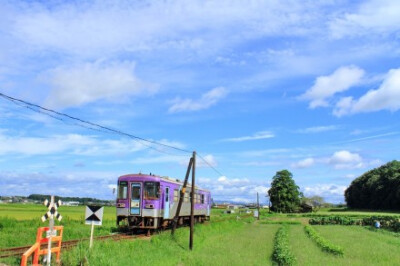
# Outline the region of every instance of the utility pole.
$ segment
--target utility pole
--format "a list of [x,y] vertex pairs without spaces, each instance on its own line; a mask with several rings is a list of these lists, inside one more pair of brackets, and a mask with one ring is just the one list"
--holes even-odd
[[182,204],[186,190],[187,183],[190,172],[192,168],[193,162],[193,157],[191,157],[189,162],[186,174],[182,188],[180,192],[180,196],[176,212],[175,216],[173,220],[173,224],[171,232],[171,235],[174,235],[178,221]]
[[260,214],[259,203],[259,194],[257,191],[257,203],[258,215],[257,220],[261,219],[260,218]]
[[194,218],[194,212],[195,194],[195,177],[196,155],[196,151],[194,151],[193,154],[192,174],[192,178],[191,201],[191,211],[190,230],[190,242],[189,247],[191,251],[193,248],[193,244]]

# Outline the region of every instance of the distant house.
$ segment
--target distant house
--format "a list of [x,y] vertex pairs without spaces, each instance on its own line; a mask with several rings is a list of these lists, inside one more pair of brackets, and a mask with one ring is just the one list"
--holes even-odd
[[231,205],[227,205],[227,209],[230,210],[236,210],[240,208],[240,205],[236,205],[232,204]]
[[314,207],[312,204],[308,203],[302,203],[300,206],[302,212],[312,212]]
[[79,204],[79,202],[77,201],[67,201],[69,202],[64,202],[63,205],[68,206],[78,206]]

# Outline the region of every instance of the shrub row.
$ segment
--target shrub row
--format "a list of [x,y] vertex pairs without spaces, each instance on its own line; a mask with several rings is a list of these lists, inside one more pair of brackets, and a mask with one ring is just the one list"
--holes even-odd
[[309,219],[309,224],[314,225],[357,225],[370,226],[374,226],[375,222],[379,220],[381,228],[389,229],[396,232],[400,232],[400,216],[372,216],[361,218],[352,218],[344,216],[327,216],[325,217],[316,217]]
[[378,221],[380,222],[381,229],[382,228],[388,229],[393,231],[398,232],[400,231],[400,217],[398,216],[370,216],[372,217],[367,217],[362,219],[362,221],[363,225],[367,225],[374,226],[375,222]]
[[288,230],[287,226],[283,225],[277,232],[275,236],[274,244],[273,259],[278,265],[294,265],[296,261],[295,257],[294,257],[289,248]]
[[356,219],[344,216],[327,216],[325,217],[317,217],[309,219],[309,224],[314,225],[330,225],[334,224],[343,225],[362,225],[362,220],[360,219]]
[[311,225],[307,225],[304,227],[308,236],[314,240],[321,248],[324,251],[337,255],[343,255],[343,248],[342,248],[331,243],[324,238],[319,235],[315,230],[315,229],[310,226]]

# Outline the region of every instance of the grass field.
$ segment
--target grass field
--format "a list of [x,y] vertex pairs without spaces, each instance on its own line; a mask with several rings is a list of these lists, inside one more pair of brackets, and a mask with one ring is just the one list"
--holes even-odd
[[[296,259],[297,265],[400,265],[400,234],[382,230],[376,230],[362,226],[316,225],[312,227],[320,236],[329,242],[342,248],[345,254],[339,256],[326,252],[319,246],[305,233],[304,226],[309,219],[301,214],[290,215],[282,214],[269,214],[263,211],[260,222],[251,217],[236,219],[237,214],[223,214],[223,210],[212,210],[211,223],[195,225],[194,250],[189,252],[188,246],[189,232],[188,228],[182,228],[178,229],[175,237],[171,239],[169,231],[154,236],[149,240],[140,240],[115,242],[111,241],[96,242],[92,250],[88,250],[88,241],[84,241],[77,247],[69,251],[62,252],[62,265],[132,265],[140,264],[149,265],[274,265],[272,257],[275,235],[281,226],[288,226],[289,249]],[[40,218],[47,209],[41,205],[2,204],[0,208],[0,248],[33,244],[37,227],[47,225],[41,222]],[[65,226],[64,239],[88,238],[90,231],[90,226],[84,225],[84,206],[77,207],[62,207],[58,210],[64,217],[61,223]],[[111,207],[106,207],[103,220],[103,226],[96,227],[95,231],[96,235],[110,234],[115,227],[115,209]],[[395,213],[385,213],[350,211],[335,211],[323,210],[315,215],[344,215],[357,216],[380,215],[391,215]],[[9,265],[17,265],[20,259],[0,259],[0,263],[5,263]]]

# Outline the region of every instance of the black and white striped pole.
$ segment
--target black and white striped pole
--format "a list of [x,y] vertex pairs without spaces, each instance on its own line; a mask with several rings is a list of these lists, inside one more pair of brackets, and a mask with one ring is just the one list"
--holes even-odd
[[44,205],[48,208],[48,212],[44,215],[41,218],[44,223],[48,218],[49,220],[49,230],[47,235],[48,241],[48,248],[46,261],[47,265],[51,265],[51,237],[56,235],[56,233],[54,229],[54,217],[58,219],[58,221],[61,221],[62,217],[57,211],[57,208],[62,204],[60,200],[56,202],[54,202],[54,196],[51,196],[51,198],[50,203],[47,199],[44,201]]

